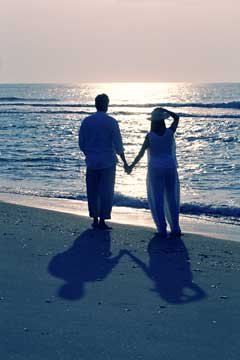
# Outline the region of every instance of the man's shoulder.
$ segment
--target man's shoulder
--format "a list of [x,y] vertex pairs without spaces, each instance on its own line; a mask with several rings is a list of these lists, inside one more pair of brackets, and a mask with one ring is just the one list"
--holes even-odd
[[96,123],[94,122],[99,122],[106,125],[110,126],[116,126],[118,123],[116,119],[106,113],[100,113],[96,112],[96,113],[90,115],[84,118],[81,124],[81,127],[89,126],[92,127],[90,126]]
[[89,121],[93,118],[95,118],[95,114],[91,114],[87,116],[83,119],[82,123],[84,123],[85,121],[85,123]]
[[106,115],[107,119],[111,121],[112,123],[116,124],[117,122],[117,120],[113,117],[107,114]]
[[81,128],[83,128],[87,126],[92,123],[92,121],[95,117],[94,115],[96,114],[92,114],[88,116],[83,119],[81,123]]
[[95,115],[94,117],[98,118],[98,120],[103,122],[104,123],[109,126],[114,126],[118,123],[116,119],[108,114],[109,113],[99,112],[98,114],[98,112],[93,115]]

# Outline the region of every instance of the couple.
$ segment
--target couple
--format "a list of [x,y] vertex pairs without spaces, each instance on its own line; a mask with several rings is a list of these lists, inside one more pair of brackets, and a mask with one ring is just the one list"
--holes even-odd
[[[93,220],[92,227],[102,230],[108,230],[112,229],[105,223],[105,219],[110,219],[113,201],[117,158],[116,154],[119,155],[123,162],[125,171],[129,174],[143,156],[146,150],[148,150],[148,164],[147,187],[148,201],[152,216],[156,226],[158,236],[165,238],[167,235],[167,221],[171,230],[171,236],[177,237],[181,236],[181,230],[179,224],[179,207],[180,197],[175,146],[174,134],[177,128],[179,120],[179,116],[172,112],[162,108],[157,108],[152,111],[150,119],[151,121],[151,130],[147,134],[141,149],[132,164],[129,166],[126,161],[120,130],[117,121],[113,118],[107,115],[109,100],[107,94],[100,94],[95,99],[96,113],[84,119],[79,130],[79,147],[84,154],[87,168],[86,173],[86,180],[89,214]],[[165,121],[168,117],[174,118],[170,128],[166,128]]]

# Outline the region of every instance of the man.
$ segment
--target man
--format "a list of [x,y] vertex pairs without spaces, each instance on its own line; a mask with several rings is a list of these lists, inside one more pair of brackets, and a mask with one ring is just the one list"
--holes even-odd
[[86,179],[89,215],[93,219],[92,228],[98,228],[102,230],[106,230],[111,229],[104,221],[111,218],[111,213],[114,193],[115,177],[117,158],[116,153],[120,156],[124,164],[125,170],[127,167],[120,130],[117,122],[114,118],[107,115],[109,100],[107,94],[100,94],[95,99],[95,104],[97,112],[83,120],[79,132],[79,148],[84,152],[87,169],[86,172]]

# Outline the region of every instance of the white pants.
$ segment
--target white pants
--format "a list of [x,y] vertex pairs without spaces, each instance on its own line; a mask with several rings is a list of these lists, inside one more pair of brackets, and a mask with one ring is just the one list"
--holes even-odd
[[87,194],[88,200],[89,216],[94,218],[99,217],[103,219],[111,219],[111,213],[113,201],[114,192],[115,178],[116,166],[111,167],[103,169],[95,169],[87,168],[86,176]]
[[157,228],[158,232],[162,233],[166,233],[167,225],[166,218],[172,232],[177,233],[181,231],[179,225],[180,196],[180,188],[177,169],[175,168],[158,168],[148,167],[147,183],[147,187],[148,201],[152,216]]

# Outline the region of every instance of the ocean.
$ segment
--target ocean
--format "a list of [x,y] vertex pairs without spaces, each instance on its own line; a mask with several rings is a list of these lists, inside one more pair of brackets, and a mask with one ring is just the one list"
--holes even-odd
[[[163,106],[180,114],[180,123],[176,134],[177,154],[181,187],[181,214],[213,218],[221,221],[240,225],[240,181],[239,144],[240,102],[240,83],[199,84],[183,83],[94,83],[90,84],[0,84],[0,192],[4,193],[32,195],[44,197],[73,199],[86,201],[85,174],[84,156],[78,149],[78,131],[82,120],[94,111],[94,97],[100,93],[107,93],[110,99],[109,114],[118,120],[122,134],[127,159],[130,164],[138,152],[150,125],[147,118],[155,106]],[[146,155],[130,176],[125,174],[120,161],[118,165],[116,181],[114,205],[147,209],[146,188]]]

